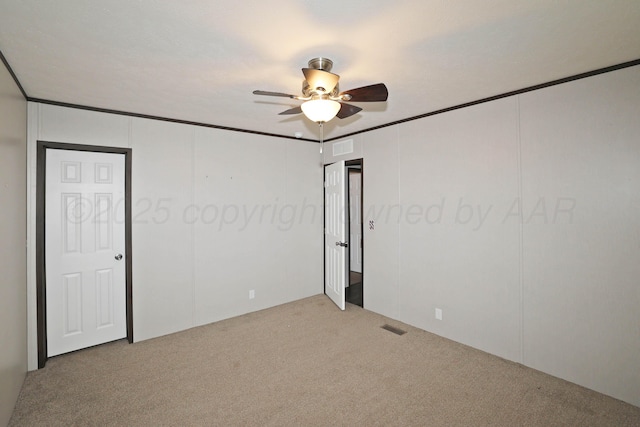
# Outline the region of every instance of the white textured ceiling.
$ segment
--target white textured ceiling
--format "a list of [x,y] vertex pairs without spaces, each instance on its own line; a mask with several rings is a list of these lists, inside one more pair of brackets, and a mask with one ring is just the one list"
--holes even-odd
[[387,103],[362,103],[363,111],[345,120],[336,119],[325,125],[324,136],[328,139],[418,115],[640,58],[640,1],[636,0],[335,0],[219,1],[85,0],[1,0],[0,5],[0,48],[29,97],[54,101],[289,136],[301,131],[304,138],[319,139],[318,127],[301,115],[279,117],[278,113],[301,103],[291,99],[253,96],[252,91],[258,89],[300,94],[303,68],[312,57],[322,56],[334,60],[333,72],[339,74],[341,91],[384,81],[390,93]]

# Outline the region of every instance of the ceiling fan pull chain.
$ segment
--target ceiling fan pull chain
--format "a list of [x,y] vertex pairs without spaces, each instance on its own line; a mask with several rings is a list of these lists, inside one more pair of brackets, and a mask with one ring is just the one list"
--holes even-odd
[[322,156],[323,152],[324,141],[323,132],[323,123],[317,123],[319,124],[320,132],[320,153]]

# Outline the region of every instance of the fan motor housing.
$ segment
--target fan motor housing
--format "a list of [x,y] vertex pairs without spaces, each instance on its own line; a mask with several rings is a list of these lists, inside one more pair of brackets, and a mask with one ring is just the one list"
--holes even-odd
[[[318,94],[314,89],[316,88],[312,88],[306,80],[302,80],[302,93],[304,97],[311,97],[314,95],[318,95]],[[337,84],[334,88],[331,93],[327,94],[329,98],[330,97],[336,97],[339,93],[339,84]]]
[[[302,93],[304,97],[325,98],[335,98],[339,93],[339,84],[336,84],[333,90],[329,93],[323,93],[314,89],[318,89],[311,87],[309,83],[305,80],[303,80],[302,85]],[[312,59],[308,61],[308,66],[309,68],[323,71],[330,72],[333,66],[333,61],[327,58],[323,57],[318,57]]]

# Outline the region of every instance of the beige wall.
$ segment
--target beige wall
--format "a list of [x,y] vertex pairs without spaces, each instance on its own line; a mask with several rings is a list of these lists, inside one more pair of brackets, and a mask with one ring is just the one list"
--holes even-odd
[[[36,140],[93,145],[128,147],[132,148],[132,235],[134,340],[139,341],[322,293],[322,172],[317,144],[307,142],[213,129],[33,103],[29,103],[29,150],[30,182],[35,184]],[[29,368],[36,369],[35,281],[29,280]],[[32,209],[29,214],[29,227],[35,227],[35,213]],[[35,201],[35,187],[31,184],[30,199]],[[255,299],[249,299],[249,290],[255,290]]]
[[27,370],[27,358],[26,275],[26,145],[27,103],[4,65],[0,63],[0,301],[0,425],[4,425],[8,422]]
[[[339,159],[364,158],[364,307],[443,336],[551,374],[640,406],[640,331],[639,327],[640,225],[640,66],[636,66],[354,136],[354,153],[333,158],[330,143],[325,151],[327,164]],[[435,320],[435,308],[442,309],[443,320]],[[368,221],[375,220],[375,230],[369,230]]]

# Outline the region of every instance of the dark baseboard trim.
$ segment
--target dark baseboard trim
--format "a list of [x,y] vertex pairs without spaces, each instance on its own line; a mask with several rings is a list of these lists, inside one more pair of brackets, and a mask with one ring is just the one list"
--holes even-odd
[[108,109],[75,104],[56,101],[37,98],[28,97],[27,101],[57,106],[91,111],[147,119],[194,126],[245,133],[281,138],[298,140],[310,142],[319,142],[315,140],[306,138],[298,138],[294,136],[275,134],[252,130],[229,127],[224,126],[171,118],[130,112],[125,111]]
[[28,97],[25,91],[14,72],[2,52],[0,50],[0,59],[5,66],[11,76],[22,94],[25,100],[28,100]]
[[[457,105],[380,125],[331,138],[323,142],[329,142],[391,126],[440,114],[512,96],[577,80],[634,66],[640,65],[640,59],[634,60],[559,79],[544,83],[462,104]],[[5,65],[27,101],[51,105],[127,116],[196,126],[231,131],[254,134],[264,136],[298,140],[319,143],[320,141],[307,138],[297,138],[293,136],[283,135],[217,125],[136,113],[81,105],[43,99],[28,97],[1,51],[0,58]]]
[[635,60],[607,67],[544,83],[509,92],[458,105],[423,114],[377,126],[335,137],[325,140],[325,142],[329,142],[387,127],[444,113],[500,99],[525,93],[573,81],[634,66],[640,65],[640,59]]

